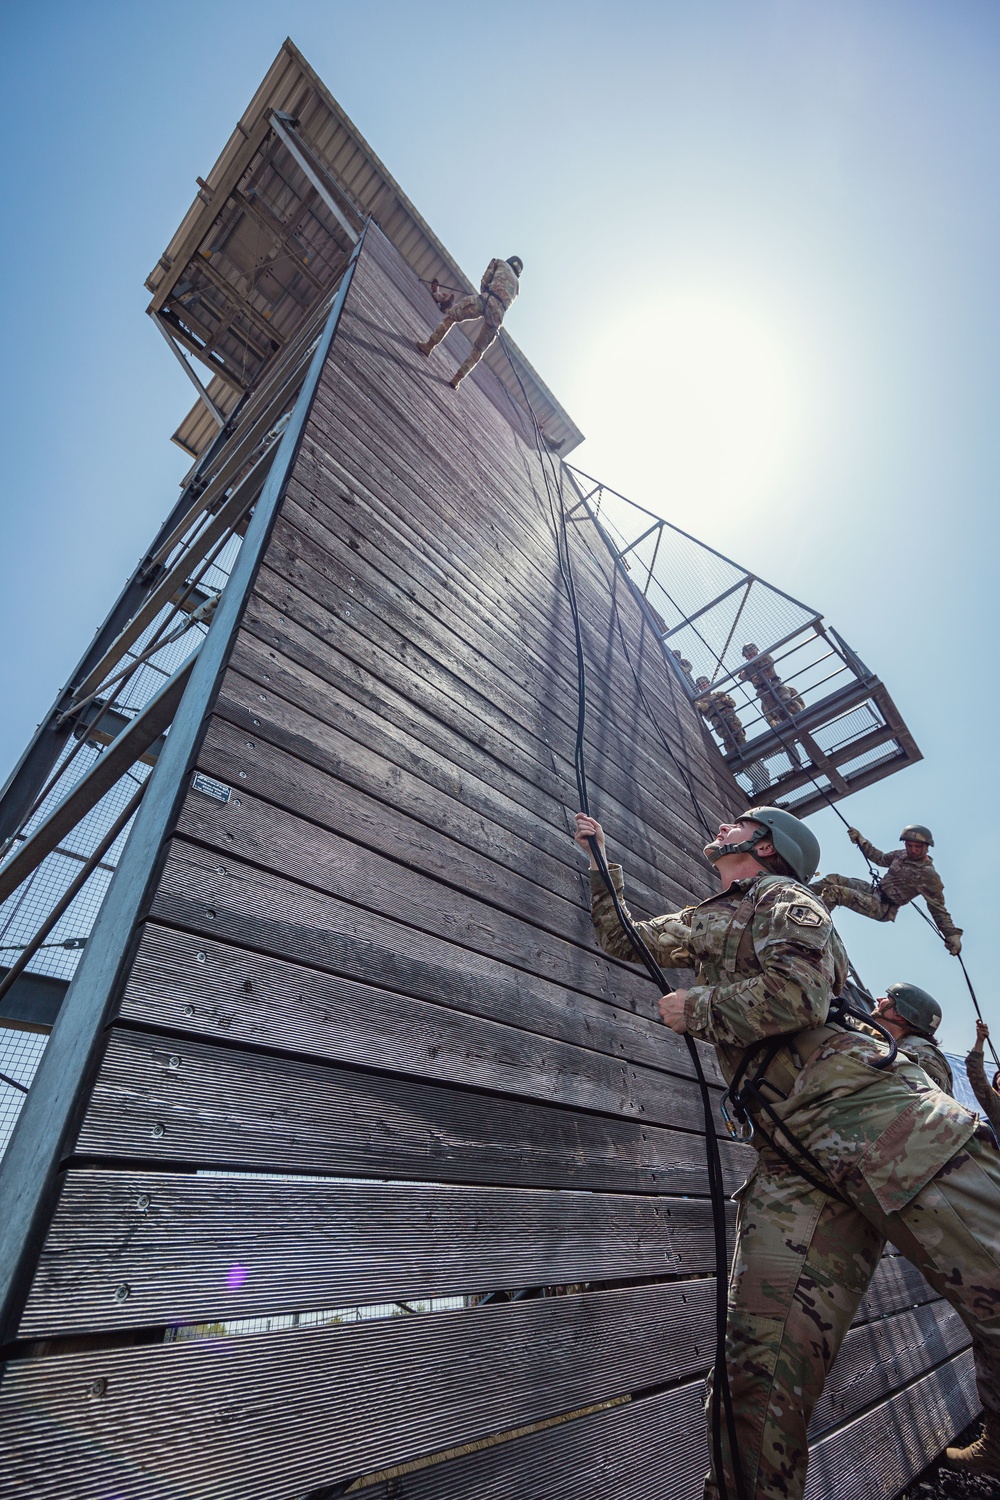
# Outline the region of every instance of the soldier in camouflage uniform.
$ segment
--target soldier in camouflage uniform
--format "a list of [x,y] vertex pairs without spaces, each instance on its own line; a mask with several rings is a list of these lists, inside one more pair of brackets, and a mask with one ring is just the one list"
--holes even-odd
[[469,355],[455,373],[449,384],[456,389],[496,339],[505,314],[517,296],[523,264],[518,256],[507,260],[493,259],[484,272],[479,293],[462,297],[447,310],[445,316],[426,342],[417,344],[418,351],[428,357],[453,325],[482,318],[483,322]]
[[708,692],[710,685],[709,678],[702,676],[697,681],[696,685],[702,695],[696,701],[695,706],[711,726],[722,742],[727,753],[731,753],[746,743],[746,734],[737,714],[735,701],[730,695],[720,692]]
[[1000,1068],[994,1073],[992,1085],[987,1081],[984,1060],[984,1043],[989,1037],[989,1029],[986,1023],[977,1019],[976,1026],[976,1042],[965,1059],[966,1075],[976,1097],[999,1140],[1000,1136]]
[[693,672],[692,663],[687,659],[683,657],[682,653],[678,650],[672,648],[671,653],[677,661],[680,668],[684,673],[690,683],[694,686]]
[[[985,1141],[978,1117],[947,1096],[903,1053],[886,1069],[886,1044],[827,1018],[847,976],[847,957],[828,913],[804,883],[815,871],[820,849],[810,832],[784,809],[752,808],[705,849],[722,881],[722,892],[680,912],[635,924],[660,964],[677,965],[687,952],[697,972],[694,986],[660,998],[660,1016],[674,1030],[713,1043],[736,1106],[753,1121],[759,1163],[742,1189],[729,1298],[727,1366],[736,1418],[741,1463],[750,1500],[800,1500],[806,1476],[808,1419],[888,1238],[920,1269],[937,1292],[952,1303],[971,1332],[987,1426],[982,1443],[989,1471],[1000,1473],[1000,1155]],[[592,917],[602,948],[627,961],[634,957],[600,873],[592,874]],[[578,814],[576,840],[604,839],[599,823]],[[722,1433],[727,1495],[736,1495],[726,1432]],[[625,889],[620,865],[609,869],[619,894]],[[716,1479],[710,1475],[705,1496],[718,1497]]]
[[748,643],[742,648],[743,658],[752,663],[738,673],[740,680],[752,684],[755,689],[767,722],[773,727],[780,727],[787,722],[788,715],[800,712],[805,708],[803,699],[778,677],[773,657],[767,653],[759,653],[756,644]]
[[921,894],[950,953],[957,956],[961,951],[962,930],[955,925],[944,903],[944,887],[927,850],[934,842],[929,830],[921,825],[908,825],[900,836],[904,841],[904,847],[886,853],[876,848],[854,828],[848,828],[849,836],[869,861],[887,868],[888,873],[880,879],[876,891],[866,881],[837,874],[826,875],[809,886],[831,911],[839,905],[880,921],[894,921],[899,908]]
[[950,1096],[954,1090],[954,1080],[950,1064],[936,1041],[935,1033],[941,1020],[941,1008],[931,996],[917,986],[904,982],[890,985],[886,995],[877,1001],[873,1014],[885,1029],[895,1038],[900,1049],[923,1069],[937,1086]]

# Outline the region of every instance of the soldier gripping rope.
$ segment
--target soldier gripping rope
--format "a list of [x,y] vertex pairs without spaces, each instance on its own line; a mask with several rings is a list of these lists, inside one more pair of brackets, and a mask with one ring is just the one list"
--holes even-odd
[[944,886],[927,851],[935,843],[929,830],[922,825],[907,825],[900,834],[904,847],[885,853],[874,846],[853,827],[848,830],[849,837],[869,861],[886,868],[888,873],[880,879],[875,890],[866,881],[832,873],[815,881],[810,886],[831,912],[838,904],[877,921],[895,921],[898,910],[919,895],[923,897],[949,952],[955,956],[960,955],[962,930],[955,925],[944,903]]
[[981,1020],[976,1020],[976,1041],[965,1060],[966,1073],[976,1098],[987,1117],[996,1135],[1000,1140],[1000,1069],[993,1073],[992,1084],[986,1079],[984,1058],[984,1044],[989,1038],[989,1027]]
[[708,691],[710,684],[708,677],[701,676],[697,680],[696,686],[700,694],[694,705],[710,725],[723,744],[727,754],[735,751],[746,743],[746,735],[738,716],[734,699],[729,694]]
[[421,354],[428,356],[453,325],[482,318],[482,326],[465,361],[459,367],[449,383],[455,389],[480,360],[497,337],[505,314],[517,296],[523,267],[520,257],[514,256],[506,260],[492,259],[483,275],[479,294],[469,294],[447,305],[436,298],[445,311],[445,316],[427,340],[415,346]]
[[[720,893],[684,910],[634,924],[658,963],[675,966],[690,956],[696,983],[660,998],[660,1016],[670,1028],[715,1045],[735,1119],[753,1127],[759,1163],[737,1195],[740,1203],[727,1321],[727,1370],[748,1500],[800,1500],[806,1481],[809,1418],[888,1238],[955,1308],[971,1332],[986,1429],[963,1460],[969,1469],[1000,1475],[1000,1156],[978,1117],[951,1098],[901,1049],[894,1057],[884,1040],[852,1028],[832,1005],[847,981],[848,959],[828,912],[808,887],[819,860],[819,844],[809,829],[786,810],[756,806],[724,826],[705,851],[722,883]],[[601,947],[618,958],[633,960],[633,951],[592,853],[592,917]],[[577,815],[577,843],[605,842],[600,824]],[[736,1493],[728,1433],[721,1435],[727,1494]],[[623,902],[622,867],[612,864],[609,875]],[[714,1473],[705,1486],[708,1500],[720,1494]]]
[[767,653],[759,653],[758,648],[754,643],[747,643],[742,649],[742,655],[750,664],[739,672],[739,679],[754,686],[766,720],[771,727],[780,727],[787,722],[787,717],[805,709],[804,701],[793,689],[782,681],[778,675],[773,657]]

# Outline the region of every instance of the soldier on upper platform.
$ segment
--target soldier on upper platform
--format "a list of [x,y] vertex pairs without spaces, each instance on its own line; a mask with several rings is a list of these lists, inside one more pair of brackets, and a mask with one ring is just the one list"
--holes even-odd
[[727,754],[733,752],[746,743],[746,734],[737,714],[735,701],[730,695],[720,692],[709,692],[710,680],[703,676],[697,679],[696,685],[700,694],[695,705],[722,742]]
[[886,867],[888,872],[873,890],[868,882],[837,874],[827,875],[813,882],[810,887],[831,911],[839,905],[879,921],[894,921],[899,908],[922,895],[949,952],[957,956],[961,951],[961,930],[955,925],[944,903],[944,886],[927,851],[934,843],[930,830],[922,825],[908,825],[902,832],[903,848],[886,853],[876,848],[853,827],[848,830],[850,839],[871,862]]
[[506,260],[492,259],[484,273],[479,294],[465,295],[448,308],[442,321],[426,341],[415,345],[421,354],[428,356],[453,325],[482,318],[483,322],[469,355],[449,382],[456,389],[496,339],[505,314],[517,296],[523,265],[520,257],[514,256]]
[[760,653],[755,643],[746,643],[742,649],[742,656],[751,664],[739,672],[739,680],[753,684],[765,717],[770,727],[778,727],[787,722],[787,716],[804,710],[804,701],[791,687],[781,681],[777,673],[773,657],[768,653]]
[[680,668],[691,683],[694,685],[693,672],[692,663],[682,655],[680,651],[672,648],[671,653],[677,661]]

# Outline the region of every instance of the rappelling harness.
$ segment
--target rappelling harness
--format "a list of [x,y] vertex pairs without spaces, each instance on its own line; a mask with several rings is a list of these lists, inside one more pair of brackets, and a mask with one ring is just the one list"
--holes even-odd
[[[835,999],[824,1023],[795,1033],[757,1039],[744,1050],[738,1067],[723,1096],[720,1110],[728,1133],[735,1140],[748,1143],[756,1133],[781,1160],[819,1190],[837,1197],[822,1165],[779,1116],[773,1104],[788,1100],[800,1072],[823,1043],[863,1025],[884,1037],[890,1047],[888,1053],[872,1056],[870,1066],[879,1070],[891,1067],[899,1051],[894,1037],[874,1018],[843,995]],[[761,969],[752,938],[752,922],[761,897],[776,886],[788,886],[789,877],[771,872],[762,864],[764,872],[745,893],[729,923],[718,967],[727,980]],[[769,830],[760,827],[743,843],[722,845],[713,851],[713,862],[727,854],[750,853],[756,859],[755,846],[769,836]],[[766,1116],[770,1130],[764,1128],[761,1116]]]

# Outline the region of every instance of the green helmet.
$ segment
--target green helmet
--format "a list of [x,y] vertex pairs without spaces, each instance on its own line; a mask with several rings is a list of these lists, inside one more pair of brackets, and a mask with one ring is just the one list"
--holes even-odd
[[[820,859],[820,845],[814,834],[800,819],[785,809],[764,806],[751,808],[739,814],[739,820],[749,819],[763,825],[776,851],[794,872],[796,878],[804,884],[812,878],[818,867]],[[765,835],[759,831],[755,836],[737,845],[722,845],[713,859],[729,853],[754,852],[755,846]]]
[[903,1017],[912,1028],[928,1038],[932,1038],[942,1018],[941,1006],[929,993],[914,985],[906,982],[899,982],[888,986],[887,997],[891,999],[898,1014]]
[[932,847],[935,841],[930,831],[925,825],[912,825],[906,825],[899,837],[904,842],[908,840],[923,842]]
[[523,272],[523,262],[519,256],[512,256],[507,259],[507,263],[515,272],[518,279]]

